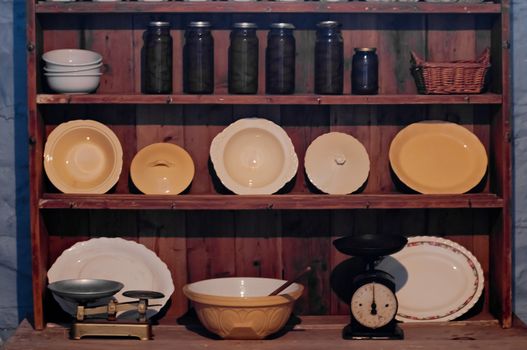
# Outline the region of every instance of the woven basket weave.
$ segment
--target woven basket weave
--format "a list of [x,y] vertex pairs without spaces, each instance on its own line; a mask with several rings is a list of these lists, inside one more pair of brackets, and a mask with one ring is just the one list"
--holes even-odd
[[418,92],[422,94],[471,94],[480,93],[483,89],[485,84],[487,72],[490,67],[490,49],[487,47],[476,61],[460,61],[436,63],[434,62],[427,62],[422,59],[413,52],[411,52],[412,73],[415,80]]

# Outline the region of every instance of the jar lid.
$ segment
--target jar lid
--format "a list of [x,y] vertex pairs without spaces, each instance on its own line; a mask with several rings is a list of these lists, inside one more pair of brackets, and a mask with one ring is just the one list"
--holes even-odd
[[236,22],[238,23],[234,23],[233,27],[236,28],[249,29],[253,29],[257,28],[257,25],[255,23],[249,22]]
[[293,24],[289,23],[285,23],[279,22],[281,23],[272,23],[270,26],[271,28],[276,29],[295,29],[295,27]]
[[170,25],[170,23],[165,21],[151,21],[149,24],[149,26],[158,27],[169,27]]
[[317,24],[317,27],[322,28],[328,28],[339,27],[341,26],[339,22],[335,21],[322,21]]
[[206,21],[192,21],[194,22],[190,22],[188,26],[190,27],[197,28],[207,28],[211,26],[210,22]]
[[354,51],[359,52],[375,52],[376,50],[376,48],[354,48]]

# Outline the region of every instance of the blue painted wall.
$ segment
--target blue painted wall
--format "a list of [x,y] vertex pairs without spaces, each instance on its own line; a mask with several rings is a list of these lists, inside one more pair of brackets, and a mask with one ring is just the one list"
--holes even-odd
[[514,246],[513,256],[514,274],[514,311],[523,321],[527,323],[527,78],[527,40],[527,23],[525,19],[527,15],[527,0],[513,0],[512,15],[512,35],[513,49],[512,53],[513,67],[513,118],[514,152],[513,156],[514,162],[513,174],[514,184]]
[[5,335],[18,324],[21,319],[31,312],[32,305],[31,288],[31,279],[28,196],[27,122],[26,97],[25,28],[25,0],[2,0],[0,4],[0,284],[0,337]]
[[[28,197],[27,184],[27,119],[25,87],[26,76],[25,59],[25,0],[1,0],[0,5],[0,338],[6,337],[31,310],[31,289]],[[514,166],[515,196],[514,226],[514,312],[527,322],[527,78],[527,34],[527,22],[523,19],[527,18],[527,0],[513,0],[513,88]]]

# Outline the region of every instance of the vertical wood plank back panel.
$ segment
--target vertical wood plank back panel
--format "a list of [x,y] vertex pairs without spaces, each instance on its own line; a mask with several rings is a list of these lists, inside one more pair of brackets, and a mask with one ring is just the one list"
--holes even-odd
[[445,62],[459,60],[474,60],[479,53],[476,52],[476,36],[474,28],[475,17],[468,17],[460,15],[452,15],[438,16],[430,15],[427,19],[428,23],[427,42],[427,60],[441,62]]
[[226,94],[228,91],[228,50],[230,43],[230,30],[213,30],[214,44],[214,64],[215,86],[214,92],[217,94]]
[[314,30],[297,29],[294,33],[296,46],[295,77],[295,93],[313,93],[314,89],[314,54],[316,35]]
[[97,93],[133,92],[135,90],[133,78],[134,76],[134,46],[133,34],[130,30],[133,22],[131,17],[119,15],[111,16],[111,21],[103,21],[98,17],[86,17],[86,29],[83,33],[83,40],[87,49],[97,52],[102,55],[105,69],[97,89]]
[[188,269],[187,274],[189,282],[199,281],[204,279],[235,276],[236,270],[236,256],[235,258],[236,244],[234,235],[235,229],[234,213],[231,211],[220,211],[216,212],[186,212],[187,262]]
[[182,316],[188,310],[188,304],[182,296],[181,290],[187,282],[187,254],[185,234],[185,213],[181,212],[170,213],[153,211],[140,213],[138,219],[139,233],[138,242],[155,252],[166,265],[171,272],[172,279],[174,286],[174,292],[171,297],[171,306],[167,309],[166,316],[162,321],[166,318],[166,322]]
[[404,94],[415,94],[416,90],[415,83],[410,71],[411,63],[410,61],[411,51],[419,53],[424,51],[426,40],[424,28],[425,28],[425,16],[421,15],[408,15],[402,16],[386,15],[379,25],[378,58],[379,56],[379,73],[380,93],[393,94],[399,93]]
[[280,221],[281,213],[276,211],[271,211],[262,213],[251,211],[242,211],[235,214],[235,230],[236,239],[235,243],[236,271],[237,276],[261,277],[272,278],[281,278],[283,266],[281,253],[282,249],[281,228]]
[[[312,107],[308,106],[284,106],[281,110],[281,122],[282,126],[292,140],[298,159],[298,169],[293,186],[291,190],[295,192],[305,193],[308,192],[317,192],[317,190],[311,186],[305,172],[304,162],[306,150],[314,139],[323,134],[329,131],[329,121],[326,114],[329,107],[321,106]],[[299,128],[298,125],[309,125],[309,128]]]
[[331,248],[330,229],[330,217],[328,212],[320,211],[307,213],[296,211],[292,212],[283,212],[282,219],[282,259],[284,267],[284,279],[294,278],[309,265],[314,269],[305,277],[303,282],[307,289],[303,296],[297,301],[295,308],[303,314],[327,314],[330,309],[330,299],[331,291],[329,283],[331,270],[330,265],[330,252]]
[[195,163],[196,173],[190,192],[194,194],[215,193],[224,193],[228,192],[217,177],[210,159],[210,146],[214,137],[232,122],[234,121],[232,106],[214,105],[203,105],[201,106],[185,106],[184,109],[186,123],[185,130],[185,144]]

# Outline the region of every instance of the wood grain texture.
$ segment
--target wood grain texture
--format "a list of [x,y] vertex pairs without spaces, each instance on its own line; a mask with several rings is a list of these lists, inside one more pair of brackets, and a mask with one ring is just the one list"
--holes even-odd
[[76,341],[67,339],[67,330],[60,326],[54,325],[41,332],[35,332],[25,320],[5,345],[5,350],[32,350],[51,349],[86,350],[95,348],[132,349],[143,349],[149,345],[161,350],[176,348],[194,350],[206,348],[214,350],[237,349],[252,349],[317,350],[330,347],[336,350],[346,350],[352,346],[359,349],[379,349],[379,346],[395,350],[418,348],[434,350],[452,348],[463,350],[469,349],[484,350],[492,350],[498,348],[506,350],[521,349],[527,347],[527,330],[519,326],[511,329],[503,329],[495,322],[486,320],[470,322],[462,322],[419,324],[402,324],[406,339],[387,341],[351,341],[341,339],[341,330],[347,321],[347,317],[315,317],[298,319],[300,323],[284,334],[274,339],[261,341],[214,340],[200,334],[203,330],[198,326],[157,326],[153,327],[154,341],[141,341],[129,339],[85,339]]
[[187,12],[185,13],[209,12],[232,13],[274,13],[295,12],[306,13],[390,13],[461,13],[465,14],[478,13],[500,13],[500,5],[490,3],[482,4],[464,4],[464,6],[457,6],[456,4],[412,3],[384,4],[380,3],[368,4],[357,2],[342,4],[313,3],[309,2],[288,4],[263,1],[249,6],[233,2],[191,3],[174,3],[146,4],[141,2],[133,3],[107,3],[103,4],[86,2],[72,4],[40,3],[36,6],[37,13],[101,13],[108,12],[141,13],[147,12],[154,13]]

